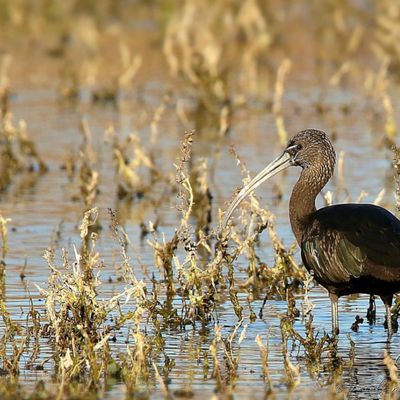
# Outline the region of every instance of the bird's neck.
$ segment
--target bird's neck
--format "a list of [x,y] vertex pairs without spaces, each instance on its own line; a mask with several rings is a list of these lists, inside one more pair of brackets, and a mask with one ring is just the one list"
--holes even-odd
[[302,232],[310,217],[316,210],[315,201],[317,196],[321,190],[329,180],[333,171],[329,168],[327,169],[320,166],[316,166],[303,169],[299,178],[293,189],[289,205],[289,216],[292,229],[298,243],[301,244],[302,238]]

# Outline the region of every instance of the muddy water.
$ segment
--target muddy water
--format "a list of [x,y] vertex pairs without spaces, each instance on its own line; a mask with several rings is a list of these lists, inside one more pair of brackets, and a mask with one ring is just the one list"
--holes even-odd
[[[73,105],[60,103],[53,90],[21,90],[12,98],[10,106],[15,116],[27,120],[29,130],[51,170],[33,185],[28,185],[19,179],[1,198],[1,211],[4,216],[12,218],[9,228],[9,252],[6,259],[6,296],[8,309],[14,320],[25,321],[31,296],[37,310],[43,314],[43,302],[34,283],[45,288],[49,271],[42,256],[56,230],[60,230],[59,247],[71,248],[78,240],[77,225],[81,217],[82,205],[72,200],[77,189],[60,168],[68,152],[76,152],[82,140],[78,126],[83,115],[90,125],[101,177],[101,191],[97,203],[100,209],[100,221],[104,229],[100,235],[99,250],[107,265],[102,272],[103,283],[99,290],[100,297],[108,298],[122,288],[114,280],[113,258],[117,250],[108,230],[107,207],[124,210],[124,205],[117,202],[112,181],[114,174],[111,151],[104,144],[104,131],[111,122],[122,137],[137,129],[145,144],[149,138],[148,129],[143,129],[143,109],[151,116],[163,93],[161,85],[159,96],[151,96],[130,102],[128,107]],[[354,201],[362,190],[368,192],[365,202],[373,200],[381,189],[387,189],[381,204],[394,211],[391,154],[380,144],[368,104],[360,95],[344,90],[333,90],[325,99],[327,111],[321,115],[314,111],[315,101],[320,94],[300,89],[285,94],[286,126],[291,134],[302,128],[313,127],[323,129],[336,137],[335,148],[345,152],[344,166],[345,184],[335,201],[342,201],[349,197]],[[339,307],[341,331],[339,342],[339,354],[348,362],[350,348],[349,333],[355,344],[355,359],[353,369],[345,367],[339,385],[347,391],[349,398],[360,399],[380,398],[386,381],[383,353],[387,347],[384,326],[384,308],[377,302],[377,325],[362,324],[356,333],[350,329],[356,315],[365,316],[368,305],[367,295],[341,298]],[[211,187],[214,198],[213,209],[214,215],[240,183],[240,174],[227,148],[233,143],[253,175],[279,152],[273,117],[261,107],[252,109],[240,109],[235,115],[231,134],[223,141]],[[269,367],[277,398],[290,396],[284,381],[284,368],[281,348],[280,317],[288,311],[285,300],[268,300],[263,317],[250,324],[245,293],[239,296],[245,310],[244,324],[248,324],[246,337],[241,345],[238,377],[232,390],[236,398],[264,398],[265,387],[261,374],[260,352],[254,338],[259,334],[265,339],[269,335]],[[207,333],[194,330],[165,332],[166,352],[176,363],[169,376],[169,388],[173,392],[179,389],[192,389],[196,398],[211,397],[215,391],[215,380],[205,377],[193,349],[200,341],[202,349],[207,350],[213,338],[213,325]],[[278,234],[287,246],[294,241],[287,218],[287,207],[290,190],[299,172],[292,170],[259,188],[263,204],[275,213]],[[131,240],[130,255],[134,261],[138,256],[150,273],[154,270],[153,252],[146,242],[140,240],[140,222],[154,220],[157,216],[151,207],[146,207],[141,200],[136,200],[123,214],[125,226]],[[173,113],[166,113],[160,128],[158,164],[172,172],[183,130]],[[290,354],[293,364],[300,366],[300,381],[292,396],[314,398],[326,395],[329,372],[312,377],[307,369],[302,352],[295,348]],[[330,304],[325,291],[320,287],[312,287],[311,299],[315,306],[314,326],[322,333],[330,330]],[[171,203],[166,202],[158,212],[160,228],[169,238],[177,225],[179,215],[173,207],[175,199],[171,195]],[[238,321],[227,298],[217,311],[217,318],[224,334],[230,333]],[[31,388],[39,379],[51,383],[52,365],[48,361],[42,371],[21,370],[20,383]],[[200,131],[195,138],[194,155],[206,157],[210,165],[215,161],[215,145],[210,144],[205,133]],[[275,255],[267,237],[263,234],[260,251],[264,262],[272,264]],[[123,383],[111,382],[105,394],[107,399],[118,399],[126,391]],[[124,351],[127,331],[116,332],[115,352]],[[43,338],[38,363],[50,357],[51,350]],[[394,357],[400,352],[400,335],[395,334],[391,344],[391,352]],[[284,194],[280,204],[274,204],[273,185],[278,185]],[[304,334],[304,320],[295,322],[295,329]],[[252,307],[257,315],[262,303],[262,299],[253,302]],[[338,181],[335,177],[326,190],[336,191]],[[237,265],[236,276],[239,281],[243,278],[242,265]],[[161,397],[161,389],[156,385],[153,392]],[[301,308],[302,296],[297,296],[297,306]],[[26,276],[25,280],[19,279],[22,269]],[[350,111],[343,114],[344,104]]]

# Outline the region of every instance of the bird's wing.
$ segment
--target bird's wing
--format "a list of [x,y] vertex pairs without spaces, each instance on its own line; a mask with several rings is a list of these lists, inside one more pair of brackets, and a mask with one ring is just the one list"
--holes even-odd
[[320,277],[321,281],[328,283],[342,282],[363,275],[370,264],[387,267],[387,270],[400,270],[400,221],[389,212],[383,208],[371,205],[344,204],[327,207],[319,210],[315,213],[304,231],[301,245],[303,262],[309,269],[313,269],[316,275]]

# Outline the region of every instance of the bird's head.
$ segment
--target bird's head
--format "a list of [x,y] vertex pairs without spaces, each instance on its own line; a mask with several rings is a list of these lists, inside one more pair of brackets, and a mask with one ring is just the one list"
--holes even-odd
[[335,164],[335,152],[331,143],[328,137],[323,131],[312,129],[307,129],[298,133],[289,140],[288,144],[282,154],[274,160],[248,183],[247,185],[242,188],[236,197],[232,201],[223,218],[222,227],[226,226],[229,219],[233,212],[241,202],[248,195],[266,180],[290,166],[299,166],[304,169],[315,167],[321,168],[330,178]]
[[327,135],[323,131],[312,129],[308,129],[300,132],[290,139],[287,146],[283,152],[290,156],[289,165],[302,167],[303,169],[321,165],[334,167],[335,161],[335,151]]

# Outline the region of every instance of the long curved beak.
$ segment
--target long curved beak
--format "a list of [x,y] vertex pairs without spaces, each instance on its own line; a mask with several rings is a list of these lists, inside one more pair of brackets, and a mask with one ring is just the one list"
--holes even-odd
[[226,227],[227,224],[231,216],[234,211],[243,200],[253,191],[265,181],[276,174],[285,169],[291,165],[291,157],[286,151],[284,153],[271,162],[269,165],[250,181],[247,185],[242,188],[238,194],[233,200],[224,215],[222,223],[222,228]]

